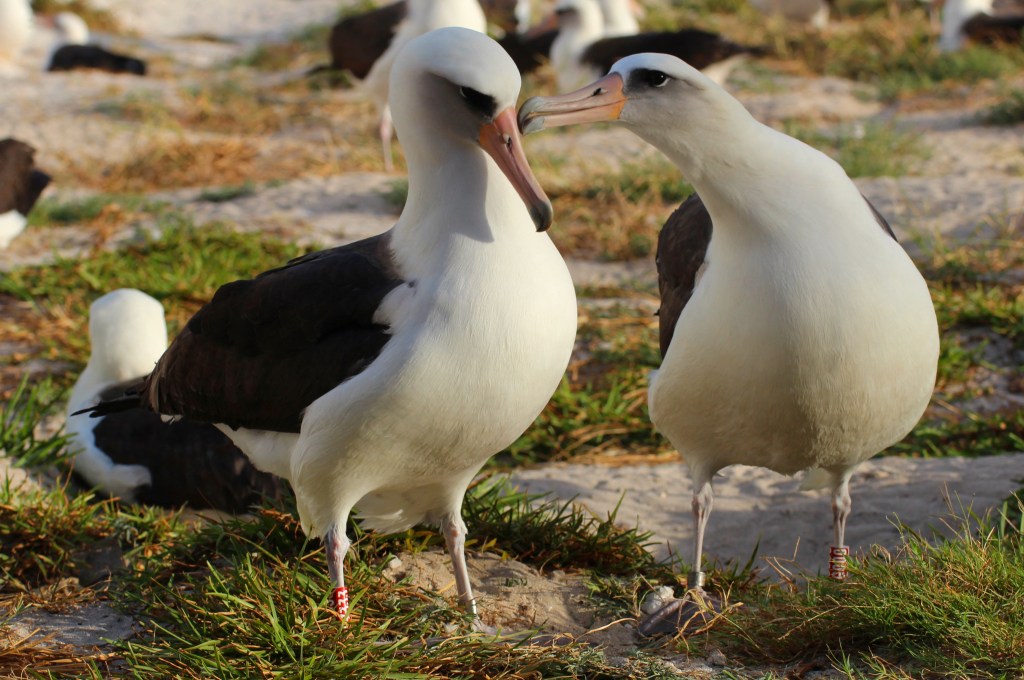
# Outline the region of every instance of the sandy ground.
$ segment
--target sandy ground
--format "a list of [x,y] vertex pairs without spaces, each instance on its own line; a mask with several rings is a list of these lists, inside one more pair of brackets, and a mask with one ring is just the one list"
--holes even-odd
[[[960,528],[969,510],[980,515],[999,507],[1003,500],[1024,483],[1024,453],[976,459],[959,458],[931,459],[879,458],[863,464],[852,479],[853,514],[849,520],[846,541],[854,554],[866,554],[874,544],[896,553],[901,545],[900,524],[926,537],[935,532],[949,536],[949,527]],[[705,552],[717,560],[744,563],[756,552],[764,573],[771,573],[770,563],[784,564],[793,571],[825,572],[833,536],[829,491],[799,491],[799,480],[758,468],[735,466],[722,471],[714,480],[714,507],[706,533]],[[525,491],[576,499],[602,518],[619,506],[617,520],[654,533],[655,553],[665,558],[671,551],[680,553],[688,562],[692,559],[693,521],[690,506],[692,488],[685,463],[643,466],[555,465],[514,472],[510,480]]]
[[[971,122],[971,104],[955,110],[905,116],[898,121],[922,130],[934,152],[925,167],[912,177],[860,179],[857,186],[889,217],[902,237],[941,232],[955,239],[986,237],[976,226],[988,216],[1012,216],[1024,213],[1024,127],[987,129]],[[917,531],[930,531],[967,506],[980,513],[996,506],[1024,477],[1024,454],[981,459],[880,459],[865,464],[853,479],[854,512],[849,524],[849,544],[860,553],[873,543],[898,551],[898,521]],[[16,74],[0,74],[0,136],[15,135],[37,146],[41,166],[70,154],[88,158],[133,154],[149,132],[94,115],[94,106],[111,97],[177,88],[174,79],[139,81],[98,74],[44,75],[38,71],[53,36],[41,30]],[[188,69],[216,64],[241,54],[248,45],[329,19],[341,3],[336,0],[98,0],[138,37],[115,39]],[[227,203],[198,201],[199,189],[159,194],[195,217],[200,224],[225,218],[253,230],[272,231],[329,245],[358,239],[387,229],[395,220],[395,208],[384,197],[397,176],[373,172],[289,180]],[[707,536],[706,553],[713,559],[746,561],[758,543],[761,558],[792,559],[811,572],[821,569],[831,536],[827,494],[796,491],[796,481],[760,469],[736,468],[724,471],[716,481],[716,501]],[[574,499],[602,516],[621,501],[618,520],[654,532],[655,551],[663,556],[670,547],[688,556],[691,537],[690,486],[684,464],[657,465],[548,465],[516,472],[511,479],[526,489]],[[470,563],[493,623],[513,628],[545,624],[547,630],[583,634],[591,625],[578,581],[568,575],[540,575],[526,566],[477,555]],[[894,115],[860,94],[862,86],[832,78],[790,78],[776,92],[739,92],[756,116],[770,123],[793,117],[831,123]],[[545,135],[527,141],[530,155],[558,154],[569,168],[621,163],[653,152],[620,128]],[[91,241],[84,231],[69,227],[25,234],[7,251],[0,251],[0,270],[84,251]],[[570,261],[573,277],[580,285],[654,280],[653,260],[622,264]],[[447,559],[433,553],[394,564],[393,576],[411,575],[429,590],[450,588]],[[30,617],[17,625],[57,631],[57,638],[73,642],[82,617],[95,618],[88,610],[50,623]],[[132,625],[105,611],[112,624],[103,638],[129,634]],[[48,195],[69,196],[81,191],[57,186]],[[191,39],[200,35],[214,37],[216,41]]]

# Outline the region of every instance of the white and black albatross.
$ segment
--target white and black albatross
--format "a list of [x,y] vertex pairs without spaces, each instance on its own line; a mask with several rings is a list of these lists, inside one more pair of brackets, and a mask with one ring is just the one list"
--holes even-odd
[[597,0],[558,0],[554,8],[558,19],[559,32],[550,48],[551,63],[556,73],[558,85],[561,89],[575,88],[604,74],[618,61],[630,55],[651,52],[670,54],[705,72],[710,77],[721,84],[738,61],[749,56],[760,56],[766,52],[765,48],[738,44],[717,34],[693,28],[684,28],[673,31],[646,32],[627,35],[606,33],[606,18]]
[[993,0],[936,0],[941,8],[942,17],[939,49],[944,52],[950,52],[962,49],[968,40],[984,44],[1004,44],[1024,46],[1024,3],[1019,0],[1010,0],[997,3]]
[[[520,127],[527,132],[572,123],[617,120],[671,158],[701,198],[688,200],[661,234],[658,247],[663,364],[651,377],[648,395],[651,419],[686,459],[693,481],[693,509],[696,529],[690,589],[701,589],[703,536],[712,506],[714,473],[732,464],[756,465],[790,475],[807,469],[804,487],[831,486],[834,523],[831,575],[845,577],[845,525],[851,510],[849,480],[856,466],[908,434],[926,408],[934,386],[939,344],[936,316],[925,281],[886,224],[836,162],[809,146],[756,121],[738,101],[697,70],[668,54],[641,54],[619,61],[606,77],[572,94],[528,99],[520,111]],[[686,618],[679,600],[654,617]]]
[[[89,484],[123,501],[168,507],[188,506],[194,509],[214,509],[237,514],[266,499],[280,498],[284,481],[256,469],[226,435],[209,423],[180,419],[167,422],[158,414],[139,408],[111,413],[100,418],[68,418],[67,428],[74,457],[74,472]],[[168,337],[163,306],[156,299],[137,289],[118,289],[102,296],[91,303],[89,317],[90,359],[74,385],[67,409],[69,414],[124,394],[126,388],[149,374],[166,349]]]
[[0,249],[6,248],[14,238],[24,230],[28,221],[28,215],[51,180],[50,176],[35,167],[35,149],[25,142],[12,138],[0,139]]
[[446,28],[415,38],[398,56],[392,70],[391,105],[409,162],[409,196],[397,225],[380,236],[302,257],[256,278],[224,285],[178,336],[136,394],[100,407],[97,412],[139,405],[159,413],[217,423],[258,467],[291,481],[304,529],[323,537],[334,588],[331,601],[343,617],[349,608],[342,563],[349,545],[344,526],[354,508],[366,527],[395,532],[422,522],[439,523],[451,556],[459,598],[472,612],[476,609],[465,560],[461,504],[467,486],[487,459],[513,442],[539,415],[562,378],[570,358],[576,331],[575,291],[565,263],[544,231],[551,222],[551,206],[529,168],[516,124],[516,102],[522,81],[510,57],[489,37],[468,29]]

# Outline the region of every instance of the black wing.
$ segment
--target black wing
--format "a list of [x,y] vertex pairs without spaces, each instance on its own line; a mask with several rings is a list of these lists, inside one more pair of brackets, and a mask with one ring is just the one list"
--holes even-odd
[[68,71],[78,69],[93,69],[106,71],[112,73],[124,73],[142,76],[146,74],[147,68],[145,62],[133,57],[113,52],[96,45],[85,45],[71,44],[62,46],[53,53],[47,71]]
[[738,54],[747,53],[754,55],[764,53],[763,48],[743,46],[723,38],[717,34],[695,29],[685,29],[673,32],[655,32],[605,38],[594,42],[583,52],[582,61],[605,73],[620,59],[635,54],[649,52],[665,53],[678,57],[695,68],[701,69]]
[[132,410],[105,416],[93,430],[95,445],[118,464],[141,465],[149,469],[153,483],[136,491],[136,500],[146,504],[170,507],[188,506],[198,509],[211,508],[235,513],[244,511],[264,498],[277,499],[284,493],[285,483],[277,477],[257,470],[223,433],[212,425],[184,420],[168,424],[157,414],[137,408]]
[[659,337],[662,356],[666,354],[679,316],[692,295],[695,286],[697,274],[705,259],[712,232],[711,218],[699,196],[693,193],[673,213],[664,225],[659,235],[656,259],[661,302],[659,309]]
[[200,309],[164,354],[142,388],[142,405],[159,413],[182,416],[196,421],[222,423],[230,426],[298,433],[304,409],[313,401],[361,371],[375,359],[389,339],[388,328],[372,320],[383,297],[402,282],[391,259],[388,233],[362,241],[305,256],[250,280],[236,281],[220,288],[210,303]]
[[547,60],[553,43],[558,34],[558,30],[554,29],[533,35],[527,34],[526,35],[510,32],[497,41],[512,58],[521,74],[527,74],[537,69]]
[[364,79],[374,64],[390,45],[397,27],[407,14],[408,10],[406,1],[399,1],[365,13],[344,18],[333,26],[328,41],[328,46],[331,57],[331,68],[339,70],[349,70],[356,79]]
[[12,138],[0,139],[0,215],[15,209],[23,215],[27,216],[50,180],[49,176],[35,168],[34,157],[35,150],[30,145]]
[[962,31],[974,41],[991,44],[1008,43],[1020,45],[1024,44],[1024,15],[1008,16],[991,15],[979,13],[964,23]]
[[[660,290],[659,325],[659,337],[662,356],[667,352],[680,314],[692,295],[698,272],[705,260],[712,233],[712,220],[700,197],[695,192],[685,200],[667,220],[659,235],[656,259]],[[886,220],[870,201],[863,197],[879,226],[896,241],[895,234]]]

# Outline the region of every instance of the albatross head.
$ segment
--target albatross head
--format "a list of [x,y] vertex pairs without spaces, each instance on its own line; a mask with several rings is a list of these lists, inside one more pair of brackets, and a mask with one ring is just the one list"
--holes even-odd
[[666,54],[646,53],[623,58],[614,64],[608,75],[574,92],[553,97],[533,97],[524,103],[519,114],[520,127],[526,134],[548,128],[580,123],[618,121],[678,162],[679,156],[701,155],[701,146],[721,140],[724,131],[733,136],[743,129],[739,122],[752,119],[739,102],[701,72],[675,57]]
[[123,381],[148,374],[167,347],[168,339],[163,307],[159,301],[136,289],[119,289],[103,295],[91,304],[89,320],[91,353],[89,365],[102,374],[105,381]]
[[389,101],[395,126],[410,161],[410,172],[414,163],[436,167],[453,148],[480,147],[492,158],[525,203],[539,232],[548,229],[552,220],[551,204],[528,166],[517,123],[516,104],[521,85],[520,75],[513,61],[499,45],[482,33],[458,27],[449,27],[432,31],[409,42],[397,56],[390,76]]

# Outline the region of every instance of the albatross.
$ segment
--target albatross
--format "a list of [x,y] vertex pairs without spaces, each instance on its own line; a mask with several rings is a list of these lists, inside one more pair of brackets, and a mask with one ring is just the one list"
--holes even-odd
[[942,20],[939,47],[942,52],[950,52],[962,49],[968,39],[983,44],[1003,44],[1021,45],[1024,40],[1024,4],[1018,0],[1000,3],[998,7],[993,0],[944,0],[941,4]]
[[15,70],[17,69],[17,60],[31,38],[33,27],[33,17],[29,0],[0,0],[0,66]]
[[391,68],[397,56],[408,42],[418,36],[439,28],[455,26],[471,29],[482,33],[486,33],[486,19],[478,0],[407,0],[407,15],[397,29],[385,52],[374,62],[362,83],[362,90],[379,105],[381,112],[378,131],[382,147],[385,169],[391,171],[393,167],[391,144],[393,132],[391,111],[388,104]]
[[25,142],[12,138],[0,139],[0,249],[6,248],[15,237],[23,231],[28,221],[28,216],[41,194],[51,180],[50,176],[36,168],[34,159],[35,149]]
[[87,24],[81,17],[71,12],[64,11],[57,14],[53,19],[53,25],[57,32],[58,38],[47,62],[46,70],[50,72],[80,69],[93,69],[106,71],[112,73],[126,73],[142,76],[146,74],[147,68],[145,62],[137,58],[111,51],[90,41],[90,32]]
[[[182,420],[166,423],[159,415],[143,409],[130,409],[98,418],[69,418],[67,427],[75,454],[73,470],[91,485],[124,501],[169,507],[187,505],[195,509],[211,508],[229,512],[242,512],[265,498],[278,498],[282,492],[282,481],[256,469],[222,432],[211,424]],[[167,330],[162,303],[137,289],[117,289],[92,302],[89,315],[90,359],[75,385],[68,403],[68,414],[123,393],[126,385],[148,375],[167,347]]]
[[740,45],[711,32],[690,28],[673,31],[639,33],[632,35],[607,34],[605,16],[596,0],[558,0],[555,9],[558,18],[559,32],[550,49],[551,61],[560,90],[575,88],[606,73],[615,62],[627,56],[638,53],[657,52],[670,54],[684,60],[718,82],[722,83],[741,58],[763,54],[765,48]]
[[[527,132],[571,123],[618,120],[673,161],[698,193],[658,238],[663,364],[651,375],[648,395],[651,420],[685,458],[693,481],[692,506],[696,530],[689,587],[699,592],[706,580],[702,567],[703,538],[713,502],[712,477],[720,470],[733,464],[756,465],[789,475],[806,470],[805,485],[831,487],[834,534],[830,574],[845,578],[845,526],[851,511],[850,478],[857,465],[906,436],[928,405],[935,381],[939,343],[935,313],[926,283],[887,225],[837,163],[816,149],[756,121],[736,99],[692,66],[665,54],[640,54],[618,61],[607,76],[570,95],[529,99],[520,110],[520,126]],[[666,606],[681,615],[686,608],[677,601]]]
[[453,26],[411,40],[397,57],[391,74],[390,103],[409,163],[409,196],[396,226],[379,236],[305,256],[251,279],[227,284],[195,315],[134,392],[97,408],[95,414],[139,405],[161,414],[216,423],[261,469],[288,479],[294,488],[302,527],[323,539],[333,586],[332,603],[342,618],[349,609],[342,562],[349,546],[345,523],[354,509],[366,527],[391,533],[424,522],[439,524],[451,556],[459,600],[472,612],[477,612],[465,560],[461,506],[467,486],[489,457],[511,444],[538,416],[560,382],[570,358],[576,331],[575,291],[565,263],[545,232],[552,219],[551,206],[528,167],[514,110],[522,81],[510,57],[485,34]]

